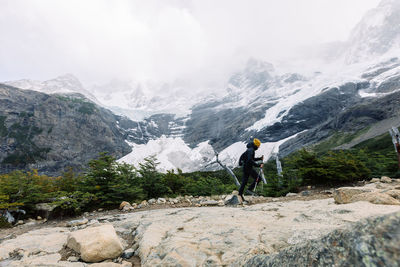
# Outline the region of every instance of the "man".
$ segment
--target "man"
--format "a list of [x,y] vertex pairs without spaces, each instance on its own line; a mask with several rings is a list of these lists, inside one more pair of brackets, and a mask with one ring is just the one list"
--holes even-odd
[[262,159],[263,161],[263,156],[259,158],[255,158],[255,151],[260,147],[261,143],[259,139],[254,138],[253,142],[248,143],[246,152],[243,153],[240,159],[241,163],[242,166],[243,164],[243,176],[241,185],[239,191],[239,195],[242,199],[242,201],[245,201],[243,194],[244,189],[248,181],[249,176],[252,176],[254,178],[254,182],[250,185],[249,190],[252,191],[261,179],[253,168],[254,167],[263,167],[263,163],[259,164],[255,162]]

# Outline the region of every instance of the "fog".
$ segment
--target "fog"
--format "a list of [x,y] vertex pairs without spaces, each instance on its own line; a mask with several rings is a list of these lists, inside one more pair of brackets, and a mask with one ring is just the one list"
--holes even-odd
[[162,0],[156,1],[104,0],[0,0],[0,81],[26,78],[44,80],[66,73],[73,73],[85,84],[104,83],[112,79],[120,79],[140,81],[147,80],[169,82],[179,79],[187,79],[206,85],[223,79],[250,57],[271,61],[287,58],[296,52],[298,47],[312,47],[319,44],[346,40],[350,32],[366,11],[378,5],[379,0],[252,0],[245,1],[235,0]]

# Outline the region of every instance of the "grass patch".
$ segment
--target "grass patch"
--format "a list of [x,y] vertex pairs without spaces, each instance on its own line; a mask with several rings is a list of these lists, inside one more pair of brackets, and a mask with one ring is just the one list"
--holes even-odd
[[337,147],[341,145],[349,143],[355,139],[356,138],[367,132],[370,128],[371,127],[366,127],[361,130],[354,133],[338,132],[333,133],[331,137],[326,140],[319,143],[312,148],[316,153],[323,153],[336,148]]

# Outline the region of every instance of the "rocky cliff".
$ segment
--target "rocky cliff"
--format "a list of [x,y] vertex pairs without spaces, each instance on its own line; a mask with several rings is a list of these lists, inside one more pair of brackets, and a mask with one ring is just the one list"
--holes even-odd
[[2,173],[15,169],[29,169],[33,168],[50,175],[57,175],[67,167],[71,167],[82,170],[90,159],[94,158],[101,152],[108,152],[116,157],[120,157],[130,152],[130,147],[126,144],[124,135],[117,126],[118,117],[107,110],[98,106],[79,94],[53,95],[27,90],[23,90],[13,87],[0,84],[0,169]]

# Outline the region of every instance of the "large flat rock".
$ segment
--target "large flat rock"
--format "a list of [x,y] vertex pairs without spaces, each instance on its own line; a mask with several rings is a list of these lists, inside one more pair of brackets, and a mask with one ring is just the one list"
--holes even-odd
[[141,212],[124,215],[125,219],[113,223],[118,231],[135,230],[135,242],[139,245],[136,253],[140,256],[143,266],[172,266],[176,265],[189,266],[209,266],[228,265],[233,263],[244,256],[248,258],[256,254],[269,254],[294,244],[299,244],[311,239],[318,238],[335,229],[343,227],[368,216],[386,214],[400,210],[400,206],[382,205],[376,205],[366,202],[361,202],[339,205],[335,204],[333,199],[324,199],[322,200],[282,202],[268,203],[239,208],[222,207],[214,208],[195,208],[160,210],[149,212]]
[[[263,254],[268,255],[294,245],[300,245],[312,239],[318,239],[336,229],[342,229],[358,221],[371,216],[382,215],[400,211],[400,205],[378,205],[363,201],[338,205],[332,198],[306,201],[271,202],[249,206],[227,207],[211,207],[164,209],[121,214],[96,218],[101,222],[105,222],[113,226],[120,238],[134,237],[134,240],[124,242],[125,249],[132,247],[140,258],[143,266],[205,266],[234,265],[239,266],[255,255]],[[71,228],[48,228],[32,231],[0,243],[0,256],[12,266],[26,266],[32,262],[41,264],[48,259],[50,266],[85,266],[82,262],[71,262],[61,261],[58,252],[67,241],[68,234],[79,232]],[[15,249],[19,249],[22,258],[9,257]],[[84,225],[78,227],[83,228],[90,229],[90,226]]]

